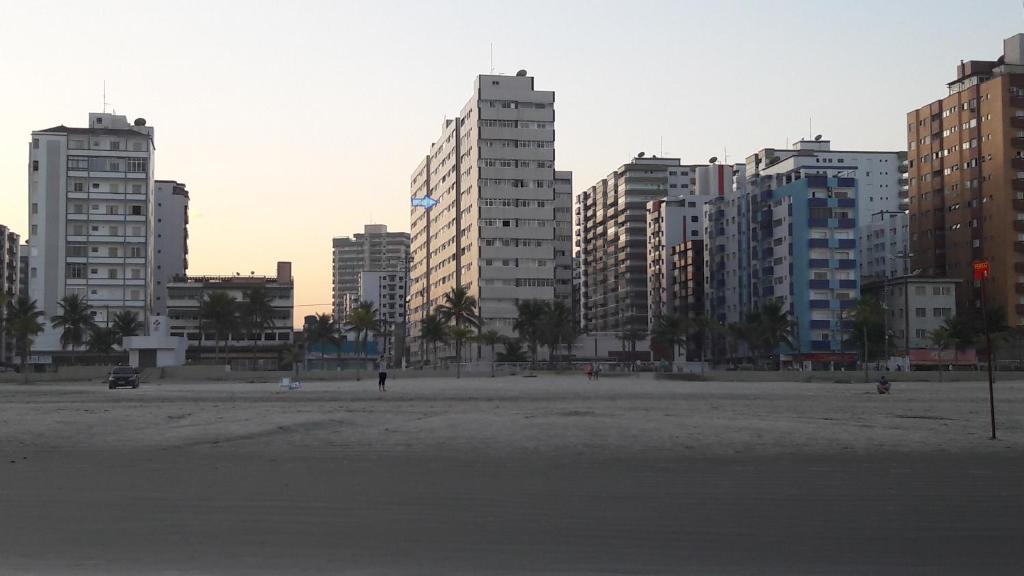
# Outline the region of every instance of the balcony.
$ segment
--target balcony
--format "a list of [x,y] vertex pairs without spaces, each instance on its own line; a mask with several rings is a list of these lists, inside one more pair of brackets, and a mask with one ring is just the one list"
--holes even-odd
[[1010,120],[1010,125],[1015,128],[1024,128],[1024,117],[1020,116],[1013,116]]
[[1017,273],[1024,273],[1024,261],[1014,262],[1014,271]]
[[1017,108],[1024,108],[1024,96],[1010,96],[1010,106]]
[[809,281],[809,289],[829,289],[830,285],[829,280],[817,280],[813,279]]
[[1020,253],[1024,253],[1024,241],[1015,241],[1014,244],[1014,251]]
[[1013,223],[1013,230],[1019,232],[1024,232],[1024,220],[1014,220]]
[[1024,170],[1024,158],[1013,158],[1011,161],[1011,165],[1013,169],[1018,170]]
[[1015,199],[1012,201],[1012,205],[1015,211],[1024,211],[1024,199]]
[[1024,316],[1024,304],[1017,304],[1015,307],[1016,314],[1019,316]]
[[1011,140],[1011,146],[1020,149],[1024,149],[1024,137],[1012,137]]
[[1019,295],[1024,295],[1024,283],[1018,282],[1014,284],[1014,287],[1015,293]]
[[1011,185],[1013,190],[1024,191],[1024,178],[1016,178],[1011,181]]
[[830,300],[810,300],[809,303],[811,309],[830,309]]
[[810,249],[817,248],[828,248],[828,239],[820,238],[812,238],[808,240],[808,245]]
[[831,328],[831,322],[828,320],[810,320],[810,329],[824,329],[826,330]]

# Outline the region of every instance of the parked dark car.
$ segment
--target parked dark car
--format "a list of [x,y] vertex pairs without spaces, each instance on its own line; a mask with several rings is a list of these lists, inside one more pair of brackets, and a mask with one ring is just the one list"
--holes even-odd
[[119,366],[113,368],[109,376],[108,381],[109,389],[114,389],[120,387],[125,387],[138,388],[140,381],[139,373],[135,368]]

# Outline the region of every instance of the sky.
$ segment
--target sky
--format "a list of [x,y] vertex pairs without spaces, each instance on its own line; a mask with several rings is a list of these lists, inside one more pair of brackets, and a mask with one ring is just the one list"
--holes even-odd
[[0,1],[0,221],[25,236],[27,217],[27,148],[31,131],[58,125],[85,126],[89,112],[102,111],[104,80],[109,108],[132,119],[143,116],[156,131],[156,178],[184,181],[190,192],[190,274],[274,273],[277,260],[293,261],[296,284],[296,317],[331,309],[331,238],[360,232],[365,223],[381,223],[393,230],[409,230],[409,176],[439,134],[443,118],[457,114],[471,95],[475,76],[493,68],[497,74],[528,70],[538,89],[556,92],[556,168],[574,172],[574,192],[586,188],[641,151],[702,163],[713,155],[737,163],[762,147],[782,147],[798,138],[821,133],[838,149],[905,150],[905,112],[942,97],[960,59],[994,59],[1002,53],[1002,39],[1024,30],[1024,10],[1018,0],[950,1],[903,0],[738,2],[722,1],[407,1],[371,2],[153,1]]

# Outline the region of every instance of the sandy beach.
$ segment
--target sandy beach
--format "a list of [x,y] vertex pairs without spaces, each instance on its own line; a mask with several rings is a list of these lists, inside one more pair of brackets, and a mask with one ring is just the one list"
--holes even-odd
[[11,574],[884,574],[1012,574],[1024,561],[1018,544],[1024,493],[1024,383],[997,383],[1000,440],[989,440],[987,390],[982,383],[898,383],[889,397],[864,384],[684,382],[657,381],[639,376],[590,382],[579,376],[390,380],[388,393],[378,393],[375,380],[305,383],[302,390],[281,390],[276,384],[146,381],[140,389],[109,391],[102,383],[0,384],[0,573]]

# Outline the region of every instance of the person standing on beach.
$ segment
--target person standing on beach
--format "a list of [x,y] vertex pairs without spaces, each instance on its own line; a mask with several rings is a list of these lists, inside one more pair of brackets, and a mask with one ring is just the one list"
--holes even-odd
[[378,370],[379,379],[378,383],[379,391],[386,392],[387,369],[385,363],[380,363]]

